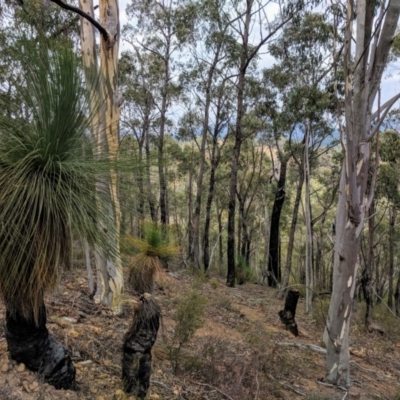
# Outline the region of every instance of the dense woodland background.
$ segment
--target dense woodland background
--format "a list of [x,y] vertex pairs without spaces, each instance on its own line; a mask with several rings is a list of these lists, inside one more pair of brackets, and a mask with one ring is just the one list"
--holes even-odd
[[[104,130],[110,157],[115,163],[110,169],[109,194],[115,208],[116,234],[111,240],[121,244],[123,266],[138,263],[138,251],[149,255],[154,250],[164,268],[184,269],[215,276],[224,276],[229,287],[248,282],[263,284],[279,289],[277,296],[283,300],[287,288],[295,287],[306,296],[306,313],[313,314],[313,299],[332,293],[337,210],[341,170],[349,133],[344,131],[348,100],[345,87],[349,64],[356,71],[361,58],[344,64],[343,56],[350,53],[346,39],[346,5],[337,2],[321,5],[311,2],[279,2],[207,0],[131,1],[126,8],[127,24],[120,27],[118,67],[111,73],[102,49],[108,33],[100,31],[90,53],[85,51],[86,35],[81,17],[73,10],[63,10],[57,0],[0,2],[0,115],[26,121],[30,118],[29,110],[18,96],[26,83],[22,75],[20,54],[23,50],[24,40],[72,49],[79,60],[83,49],[87,90],[95,93],[88,72],[88,56],[105,83],[97,98],[101,102],[111,98],[120,115],[107,114]],[[397,218],[400,201],[400,146],[398,109],[381,106],[381,94],[379,90],[375,103],[379,124],[371,138],[371,154],[364,180],[369,199],[359,250],[355,247],[358,270],[354,286],[356,300],[366,302],[365,325],[373,326],[373,306],[384,303],[391,312],[400,317],[399,233]],[[97,250],[82,240],[82,246],[86,248],[91,293],[106,305],[113,306],[96,293],[90,258]],[[387,64],[394,67],[400,50],[400,39],[395,35]],[[93,121],[87,134],[101,143],[101,131],[96,137]],[[131,271],[131,281],[143,279]],[[102,281],[97,274],[97,292]]]

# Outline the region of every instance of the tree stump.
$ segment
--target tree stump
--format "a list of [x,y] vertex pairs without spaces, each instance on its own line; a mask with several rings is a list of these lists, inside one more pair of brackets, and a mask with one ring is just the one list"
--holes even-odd
[[295,315],[298,301],[299,297],[299,290],[289,290],[285,302],[284,310],[279,311],[279,315],[281,320],[285,325],[286,329],[290,331],[295,337],[299,335],[297,324],[295,321]]
[[160,308],[150,294],[146,293],[140,297],[136,305],[132,324],[124,337],[122,367],[122,376],[125,392],[133,395],[140,399],[145,398],[150,384],[151,362],[152,357],[151,350],[156,340],[160,322],[161,313]]

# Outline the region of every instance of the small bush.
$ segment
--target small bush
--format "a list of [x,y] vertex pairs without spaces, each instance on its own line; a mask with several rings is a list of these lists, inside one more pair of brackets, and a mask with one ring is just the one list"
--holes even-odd
[[238,310],[232,303],[231,299],[228,297],[224,295],[219,295],[216,299],[216,304],[218,307],[219,308],[226,309],[224,310],[235,312],[233,311],[238,311]]
[[191,290],[178,299],[177,310],[174,317],[176,324],[173,338],[171,346],[169,348],[170,357],[175,373],[177,372],[179,364],[179,359],[182,347],[186,345],[193,337],[196,331],[204,325],[204,313],[207,303],[207,299],[194,290]]
[[214,278],[209,281],[210,284],[213,289],[217,289],[219,286],[219,282],[215,279]]
[[330,302],[329,298],[318,297],[314,300],[313,307],[313,316],[315,321],[318,328],[323,329],[325,328],[327,319]]
[[236,278],[237,284],[241,285],[247,282],[257,280],[253,272],[250,267],[242,257],[238,257],[238,262],[236,268]]

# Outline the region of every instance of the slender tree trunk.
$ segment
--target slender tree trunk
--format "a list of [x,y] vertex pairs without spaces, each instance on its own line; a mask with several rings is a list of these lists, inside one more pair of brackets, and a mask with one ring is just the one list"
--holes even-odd
[[315,259],[316,278],[315,285],[317,287],[320,289],[326,289],[328,286],[326,276],[326,270],[325,265],[326,265],[323,253],[325,248],[325,238],[323,229],[325,224],[326,218],[326,214],[324,214],[320,223],[319,228],[319,236],[316,245],[317,245]]
[[193,194],[192,196],[193,190],[193,173],[192,168],[190,168],[189,173],[189,180],[187,192],[188,198],[188,220],[187,222],[188,240],[187,246],[188,250],[188,259],[193,260],[193,225]]
[[269,243],[270,237],[269,239],[270,229],[270,224],[268,208],[267,202],[264,195],[261,197],[263,198],[264,216],[264,249],[263,266],[262,270],[266,270],[268,264],[269,252]]
[[[348,179],[354,178],[346,174],[346,165],[343,165],[342,170],[336,221],[336,236],[334,266],[333,271],[333,288],[324,337],[327,350],[327,380],[345,387],[349,387],[349,327],[355,288],[357,259],[360,244],[362,227],[364,218],[357,214],[357,209],[352,210],[348,208]],[[352,160],[353,165],[351,171],[359,176],[366,176],[369,169],[369,144],[365,144],[359,153],[361,158],[356,165],[363,165],[357,170],[355,166],[357,160]]]
[[231,171],[229,191],[228,216],[228,229],[227,252],[228,269],[227,270],[227,285],[231,287],[235,287],[235,269],[236,265],[235,260],[235,221],[236,199],[237,182],[238,168],[242,138],[242,120],[244,111],[244,107],[243,103],[244,99],[244,86],[245,74],[243,70],[239,78],[237,104],[237,116],[235,136],[235,141],[231,166]]
[[152,190],[151,180],[150,161],[151,161],[150,148],[149,131],[148,129],[144,132],[145,136],[145,151],[146,159],[145,178],[145,182],[147,194],[147,198],[149,205],[150,215],[153,222],[157,222],[157,213],[156,209],[154,196]]
[[393,282],[394,276],[393,278],[394,270],[394,250],[395,232],[396,214],[396,210],[393,206],[389,211],[390,218],[389,237],[389,267],[388,302],[388,307],[393,309]]
[[287,253],[286,264],[282,281],[282,289],[279,291],[278,296],[279,299],[283,299],[287,290],[285,289],[288,287],[292,263],[294,244],[295,235],[298,216],[301,199],[302,190],[304,182],[304,175],[303,168],[299,168],[299,176],[293,210],[291,224],[289,234],[288,246]]
[[201,264],[200,255],[200,227],[201,207],[201,203],[203,188],[203,183],[205,167],[205,152],[207,140],[207,136],[209,127],[209,114],[211,102],[211,90],[216,66],[219,60],[219,56],[222,45],[222,41],[219,41],[216,53],[215,53],[213,62],[208,73],[206,88],[206,92],[203,124],[202,128],[200,152],[200,162],[197,180],[197,187],[195,201],[195,209],[193,217],[193,226],[192,249],[193,260],[199,269]]
[[236,275],[235,270],[236,265],[235,260],[235,222],[236,200],[236,193],[238,169],[241,143],[242,143],[241,122],[242,118],[238,116],[243,114],[243,89],[244,83],[242,83],[241,89],[241,95],[238,95],[238,114],[236,126],[235,145],[233,149],[233,154],[231,168],[231,178],[229,188],[228,218],[228,247],[227,251],[228,259],[228,272],[226,280],[227,285],[231,287],[235,287],[235,279]]
[[240,58],[240,63],[237,88],[237,112],[235,130],[235,139],[232,159],[231,164],[231,172],[229,189],[228,212],[228,223],[227,232],[228,236],[227,245],[227,261],[228,265],[227,272],[227,285],[231,287],[235,287],[235,219],[236,203],[237,181],[239,161],[241,146],[243,138],[242,129],[242,122],[244,114],[244,95],[246,71],[250,60],[248,57],[248,43],[250,32],[250,25],[252,14],[253,0],[247,0],[242,37],[242,46]]
[[167,193],[167,185],[165,172],[164,159],[164,142],[166,119],[167,105],[168,101],[169,73],[170,73],[169,68],[170,68],[169,63],[170,43],[168,43],[166,51],[166,56],[164,59],[165,63],[164,82],[164,86],[162,90],[162,101],[160,113],[160,126],[158,146],[158,167],[159,173],[160,195],[160,219],[162,224],[168,224],[168,213],[167,206],[168,208]]
[[363,273],[362,272],[361,282],[363,294],[366,303],[365,324],[368,327],[372,322],[373,295],[372,286],[372,276],[374,269],[374,260],[375,256],[374,251],[374,244],[375,214],[375,203],[374,200],[371,204],[369,211],[368,228],[368,254]]
[[285,191],[286,177],[288,158],[285,156],[281,156],[281,165],[280,172],[273,208],[271,215],[270,240],[269,248],[268,277],[268,285],[276,288],[281,279],[280,256],[279,248],[280,236],[280,217],[285,198]]
[[312,305],[314,281],[313,262],[312,239],[311,209],[310,192],[310,177],[309,154],[309,150],[308,146],[309,140],[309,126],[307,126],[306,131],[304,155],[304,166],[305,188],[305,211],[306,233],[306,255],[305,259],[306,279],[306,314],[312,314]]
[[138,154],[138,158],[139,166],[137,174],[137,181],[139,193],[138,206],[138,219],[142,220],[145,219],[145,201],[144,182],[143,169],[142,171],[143,163],[143,143],[141,143],[140,145],[139,143]]
[[85,254],[85,258],[88,276],[89,292],[91,297],[92,296],[93,296],[95,292],[93,271],[91,263],[90,250],[89,244],[86,238],[84,239],[83,240],[83,245]]
[[222,232],[223,228],[222,221],[222,216],[223,210],[221,209],[222,210],[217,210],[218,216],[218,223],[219,241],[219,262],[221,266],[223,262],[223,247]]
[[38,372],[45,382],[53,386],[57,389],[73,390],[77,389],[75,378],[76,372],[70,357],[67,351],[62,345],[55,341],[46,328],[46,309],[42,298],[42,303],[39,308],[38,316],[36,322],[33,314],[27,317],[19,313],[18,311],[10,312],[7,306],[6,319],[6,338],[11,358],[19,363],[24,363],[30,370]]
[[215,178],[216,169],[218,165],[219,161],[219,155],[217,137],[218,136],[214,135],[213,140],[211,159],[211,167],[209,183],[209,188],[206,205],[206,210],[204,231],[203,242],[204,243],[203,256],[204,270],[206,273],[210,265],[210,246],[209,241],[211,218],[211,213],[213,200],[214,196]]

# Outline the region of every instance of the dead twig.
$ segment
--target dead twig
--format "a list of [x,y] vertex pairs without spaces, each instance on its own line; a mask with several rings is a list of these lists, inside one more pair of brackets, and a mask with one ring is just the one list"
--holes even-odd
[[304,397],[306,396],[307,395],[299,391],[291,386],[287,384],[282,384],[283,387],[288,389],[303,397]]
[[215,387],[211,385],[203,383],[193,381],[189,381],[192,383],[200,386],[204,386],[216,391],[220,394],[224,396],[226,398],[230,400],[234,400],[233,398],[226,393]]
[[309,349],[311,350],[325,355],[327,350],[319,346],[311,344],[290,343],[288,342],[280,342],[282,343],[277,343],[277,345],[282,346],[292,347],[296,347],[305,350]]

